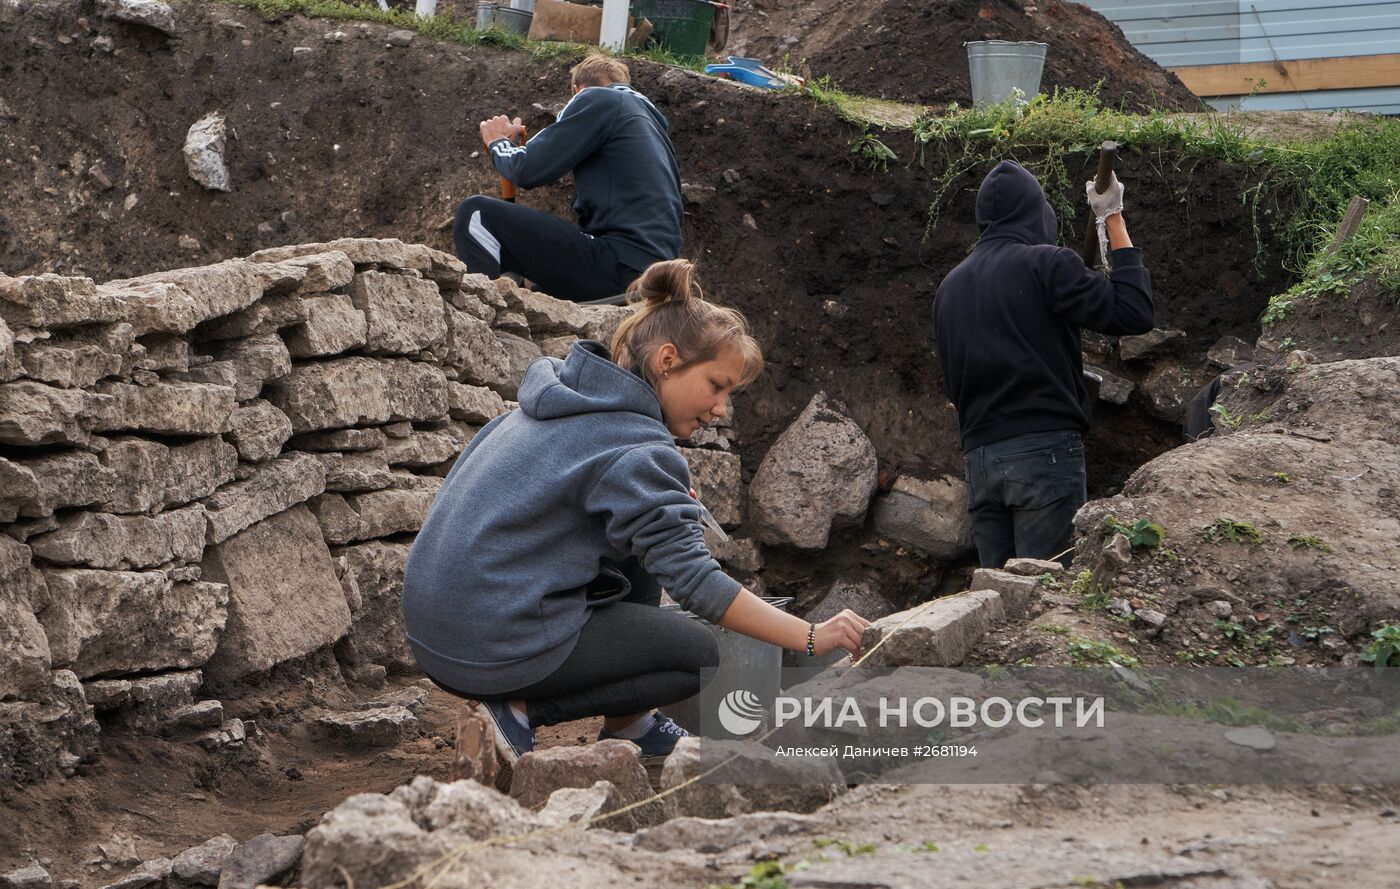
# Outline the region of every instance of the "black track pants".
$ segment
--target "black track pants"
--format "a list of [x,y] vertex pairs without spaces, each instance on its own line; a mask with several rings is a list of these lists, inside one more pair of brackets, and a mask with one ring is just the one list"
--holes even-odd
[[621,293],[641,272],[621,264],[606,241],[584,233],[575,226],[548,213],[478,194],[461,202],[454,225],[455,251],[472,272],[495,278],[503,272],[513,272],[535,283],[539,290],[557,298],[578,301],[593,300]]

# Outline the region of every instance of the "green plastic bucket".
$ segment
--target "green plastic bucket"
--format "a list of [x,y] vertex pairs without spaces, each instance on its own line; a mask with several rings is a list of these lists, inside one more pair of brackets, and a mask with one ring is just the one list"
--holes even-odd
[[634,20],[648,19],[653,27],[652,40],[672,53],[682,56],[704,56],[715,14],[715,7],[707,0],[633,0],[631,7]]

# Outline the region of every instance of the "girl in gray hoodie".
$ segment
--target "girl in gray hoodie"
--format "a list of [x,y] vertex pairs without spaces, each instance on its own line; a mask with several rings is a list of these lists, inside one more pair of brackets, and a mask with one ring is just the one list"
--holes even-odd
[[688,465],[674,443],[725,414],[728,396],[761,373],[762,354],[740,312],[705,301],[686,259],[652,264],[628,290],[634,310],[613,337],[612,352],[593,340],[575,343],[566,359],[542,358],[530,365],[519,389],[519,408],[488,423],[458,458],[436,498],[406,564],[403,605],[408,641],[422,669],[446,690],[484,703],[496,726],[497,751],[508,766],[534,746],[534,727],[602,715],[601,736],[633,739],[647,758],[665,756],[686,732],[654,708],[696,695],[719,659],[712,633],[686,616],[659,608],[661,587],[686,610],[727,629],[817,657],[839,647],[856,652],[867,621],[849,611],[813,625],[768,605],[723,572],[704,544],[699,502],[691,495]]

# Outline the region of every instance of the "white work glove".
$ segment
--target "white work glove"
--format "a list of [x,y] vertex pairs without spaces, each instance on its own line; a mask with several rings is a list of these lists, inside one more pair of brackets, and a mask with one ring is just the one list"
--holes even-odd
[[1093,180],[1086,182],[1086,191],[1089,205],[1097,222],[1101,224],[1105,222],[1108,217],[1123,210],[1123,203],[1124,187],[1114,174],[1107,190],[1099,194],[1095,189],[1095,184]]

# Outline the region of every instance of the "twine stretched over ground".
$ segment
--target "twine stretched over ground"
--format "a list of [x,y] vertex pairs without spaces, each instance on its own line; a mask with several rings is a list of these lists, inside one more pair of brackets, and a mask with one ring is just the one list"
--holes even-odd
[[[738,758],[740,754],[734,753],[719,763],[676,785],[647,798],[583,820],[539,828],[510,835],[497,836],[464,844],[420,866],[402,880],[386,885],[380,889],[405,889],[437,870],[424,885],[424,889],[430,889],[470,852],[485,848],[509,845],[528,839],[567,832],[576,828],[582,830],[598,823],[656,803],[706,778]],[[847,672],[861,665],[892,637],[896,631],[919,616],[939,599],[935,598],[923,604],[902,621],[883,633],[881,639],[858,659],[853,661]],[[778,730],[775,726],[754,740],[760,744]]]

